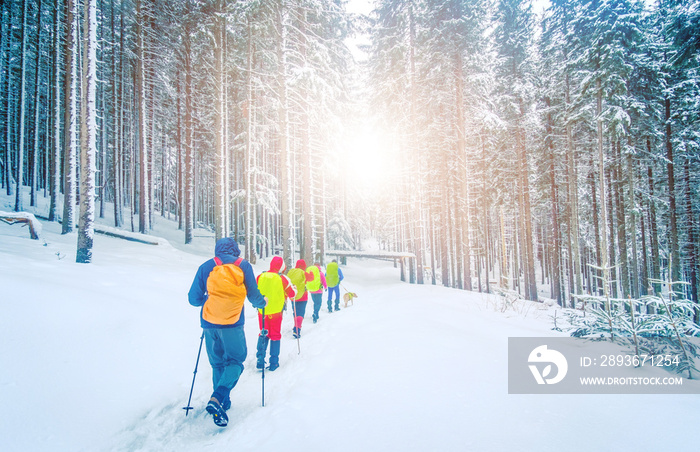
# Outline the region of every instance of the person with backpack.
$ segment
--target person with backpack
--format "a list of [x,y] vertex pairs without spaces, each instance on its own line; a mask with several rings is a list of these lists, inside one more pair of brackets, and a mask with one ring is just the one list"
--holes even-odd
[[236,241],[232,238],[225,237],[217,241],[215,247],[215,257],[204,262],[198,269],[188,294],[189,304],[201,308],[200,319],[206,342],[206,350],[213,372],[213,392],[205,410],[211,414],[216,425],[222,427],[227,426],[228,418],[226,411],[231,407],[230,392],[237,383],[244,369],[243,363],[248,355],[244,331],[244,302],[246,297],[255,308],[264,308],[268,300],[260,293],[251,264],[240,257],[240,250]]
[[324,273],[321,271],[319,262],[307,268],[307,271],[313,275],[313,279],[307,283],[307,288],[312,298],[314,305],[314,313],[312,319],[315,324],[319,320],[319,313],[322,303],[323,292],[327,289],[327,285]]
[[288,271],[287,276],[296,288],[296,294],[293,305],[295,318],[294,322],[293,333],[294,338],[300,338],[301,334],[301,329],[305,313],[306,306],[308,301],[308,292],[306,288],[306,284],[313,280],[313,275],[306,272],[306,261],[300,258],[293,269]]
[[279,256],[274,256],[270,264],[270,271],[259,274],[257,282],[261,294],[267,298],[268,302],[265,310],[264,325],[266,332],[263,332],[263,315],[262,310],[258,310],[258,316],[261,332],[258,338],[257,349],[257,369],[264,369],[268,343],[270,344],[270,356],[268,370],[275,371],[279,366],[279,357],[281,341],[281,324],[287,297],[294,299],[297,291],[287,276],[282,275],[286,269],[283,258]]
[[339,286],[344,277],[342,271],[339,267],[337,261],[334,259],[326,268],[326,280],[328,288],[328,297],[327,301],[329,313],[333,312],[333,294],[335,294],[335,311],[339,311],[340,293]]

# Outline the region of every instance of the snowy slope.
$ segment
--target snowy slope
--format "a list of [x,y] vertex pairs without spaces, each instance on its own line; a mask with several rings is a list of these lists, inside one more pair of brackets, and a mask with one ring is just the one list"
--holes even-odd
[[[186,294],[198,265],[208,258],[214,241],[201,232],[191,254],[178,244],[153,246],[96,235],[93,264],[75,264],[76,234],[62,236],[58,225],[43,222],[43,240],[30,240],[26,229],[0,224],[0,420],[0,451],[113,451],[282,450],[299,451],[560,450],[691,450],[696,436],[688,426],[700,411],[700,396],[588,395],[507,395],[507,337],[512,336],[550,336],[552,308],[536,305],[500,312],[498,300],[479,294],[437,287],[402,284],[391,263],[352,259],[344,268],[346,287],[360,295],[354,306],[330,314],[323,310],[318,324],[312,324],[308,308],[299,355],[291,335],[291,318],[285,318],[280,370],[265,375],[266,407],[261,407],[261,374],[254,369],[254,349],[257,331],[254,309],[246,307],[246,332],[249,350],[245,373],[232,393],[231,423],[227,429],[216,428],[203,409],[211,390],[211,371],[203,352],[193,398],[194,413],[184,417],[200,335],[197,309],[188,305]],[[156,232],[173,240],[177,233],[167,221],[159,218]],[[255,272],[265,270],[265,262],[260,262]]]

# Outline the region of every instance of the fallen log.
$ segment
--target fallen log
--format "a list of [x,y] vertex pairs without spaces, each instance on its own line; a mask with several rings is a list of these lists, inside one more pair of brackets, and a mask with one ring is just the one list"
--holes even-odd
[[42,228],[41,224],[34,215],[28,212],[8,212],[0,211],[0,221],[10,225],[17,224],[21,224],[29,227],[29,230],[31,239],[39,240]]

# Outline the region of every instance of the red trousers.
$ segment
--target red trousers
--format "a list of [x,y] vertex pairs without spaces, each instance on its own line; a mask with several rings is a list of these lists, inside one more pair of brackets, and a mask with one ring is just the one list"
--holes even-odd
[[[281,327],[283,312],[273,314],[265,315],[265,328],[268,332],[268,337],[273,341],[277,341],[281,339]],[[262,314],[258,311],[259,328],[262,330],[263,327],[262,322]]]

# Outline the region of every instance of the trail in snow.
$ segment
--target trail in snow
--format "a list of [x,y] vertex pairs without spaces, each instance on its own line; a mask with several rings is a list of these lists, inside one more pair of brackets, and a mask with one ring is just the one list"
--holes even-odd
[[[198,265],[210,256],[213,239],[199,236],[194,247],[139,244],[97,234],[93,265],[74,264],[76,234],[60,235],[60,226],[43,222],[43,241],[33,241],[17,226],[0,225],[0,436],[3,451],[130,451],[257,450],[268,448],[305,451],[554,450],[687,450],[695,441],[690,421],[698,415],[700,396],[588,395],[507,395],[507,337],[562,335],[551,330],[552,308],[537,304],[500,311],[498,298],[435,286],[418,286],[400,282],[398,272],[390,263],[355,259],[343,267],[345,288],[358,293],[354,306],[330,314],[323,308],[318,324],[312,324],[310,302],[301,340],[301,355],[291,335],[291,315],[285,315],[280,370],[265,373],[266,407],[261,407],[261,374],[253,368],[257,329],[254,308],[246,306],[246,333],[249,351],[244,374],[234,391],[229,428],[217,428],[203,410],[211,391],[211,371],[203,351],[192,401],[195,411],[184,417],[200,335],[198,309],[188,305],[186,294]],[[158,218],[155,235],[176,236],[171,223]],[[255,266],[256,274],[266,269],[266,261]]]

